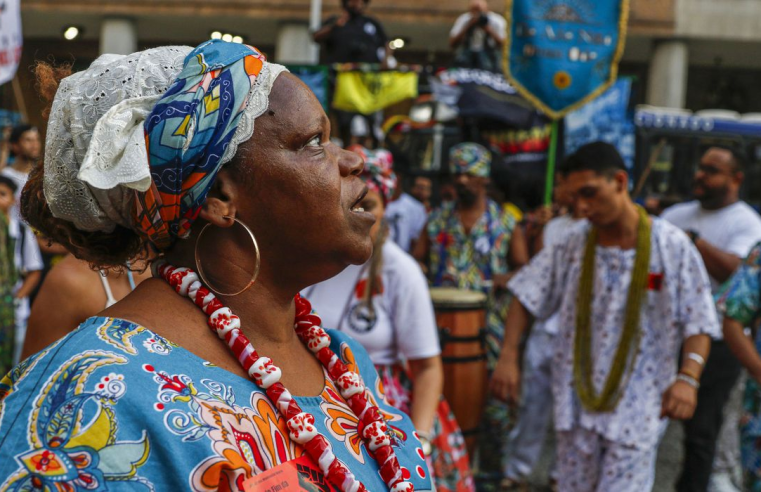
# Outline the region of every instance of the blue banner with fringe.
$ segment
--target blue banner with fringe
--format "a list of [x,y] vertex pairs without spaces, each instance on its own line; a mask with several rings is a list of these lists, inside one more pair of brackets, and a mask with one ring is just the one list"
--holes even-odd
[[505,47],[505,73],[508,79],[525,98],[550,117],[556,119],[590,101],[602,93],[616,80],[618,63],[623,52],[628,16],[629,0],[506,0],[507,36]]

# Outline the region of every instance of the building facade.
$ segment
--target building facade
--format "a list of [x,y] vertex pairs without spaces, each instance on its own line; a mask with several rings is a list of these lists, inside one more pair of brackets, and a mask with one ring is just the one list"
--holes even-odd
[[[85,66],[101,52],[125,53],[162,44],[198,44],[216,32],[237,36],[265,51],[272,60],[290,62],[314,62],[317,50],[310,40],[310,9],[319,6],[319,17],[323,18],[340,13],[340,0],[323,0],[315,4],[308,0],[23,0],[21,5],[25,43],[22,63],[19,74],[29,118],[34,121],[40,104],[33,90],[33,81],[29,67],[37,60],[71,61],[78,67]],[[632,0],[626,49],[619,73],[636,77],[635,102],[688,109],[721,108],[743,112],[761,112],[761,92],[753,90],[761,68],[761,58],[753,56],[761,41],[761,0]],[[406,45],[394,53],[399,62],[446,66],[452,58],[448,43],[448,33],[456,17],[467,9],[467,0],[371,0],[368,13],[381,20],[390,38],[402,38]],[[3,108],[15,104],[7,88],[0,96]],[[504,10],[504,0],[489,0],[492,11]],[[72,41],[65,38],[64,33],[73,26],[79,33]],[[571,4],[592,0],[556,0]]]

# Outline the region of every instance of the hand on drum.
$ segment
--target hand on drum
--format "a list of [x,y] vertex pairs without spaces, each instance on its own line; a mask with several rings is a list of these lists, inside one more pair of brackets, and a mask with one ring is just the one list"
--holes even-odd
[[520,389],[521,373],[518,361],[518,357],[511,357],[503,353],[500,357],[493,372],[490,383],[490,390],[493,396],[512,405],[517,405],[520,397]]

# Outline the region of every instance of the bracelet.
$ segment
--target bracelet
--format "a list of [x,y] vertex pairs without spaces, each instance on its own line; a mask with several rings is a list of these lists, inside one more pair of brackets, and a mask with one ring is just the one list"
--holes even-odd
[[679,369],[679,374],[682,374],[692,378],[696,380],[697,382],[700,379],[699,374],[693,372],[683,368]]
[[702,367],[704,367],[706,362],[704,358],[699,354],[694,352],[691,352],[686,354],[686,358],[693,361],[697,363]]
[[691,376],[687,375],[688,374],[678,373],[676,380],[684,382],[691,386],[696,390],[700,388],[700,384],[699,381]]
[[432,446],[430,436],[428,433],[417,430],[418,438],[419,442],[420,441],[424,455],[426,456],[430,456],[432,452]]

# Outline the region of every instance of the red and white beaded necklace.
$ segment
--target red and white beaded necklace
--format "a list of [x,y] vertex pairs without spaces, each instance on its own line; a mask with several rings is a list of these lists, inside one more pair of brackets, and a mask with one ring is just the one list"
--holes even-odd
[[[313,415],[303,411],[287,389],[280,383],[281,371],[269,358],[259,356],[251,343],[240,330],[240,318],[220,302],[213,293],[203,286],[198,275],[189,268],[178,268],[161,261],[154,263],[153,270],[154,276],[163,278],[181,295],[188,297],[209,316],[208,326],[225,341],[244,369],[258,386],[262,387],[270,399],[285,418],[291,439],[304,447],[306,452],[319,467],[330,482],[344,492],[367,492],[366,488],[334,454],[330,443],[314,426],[315,420]],[[358,417],[358,430],[371,454],[378,463],[381,476],[391,492],[414,492],[413,484],[403,479],[400,465],[392,447],[385,421],[378,408],[367,400],[363,383],[357,374],[351,371],[330,348],[331,338],[321,327],[321,318],[311,313],[311,304],[297,294],[295,298],[296,307],[295,330],[298,337],[321,362],[351,409]]]

